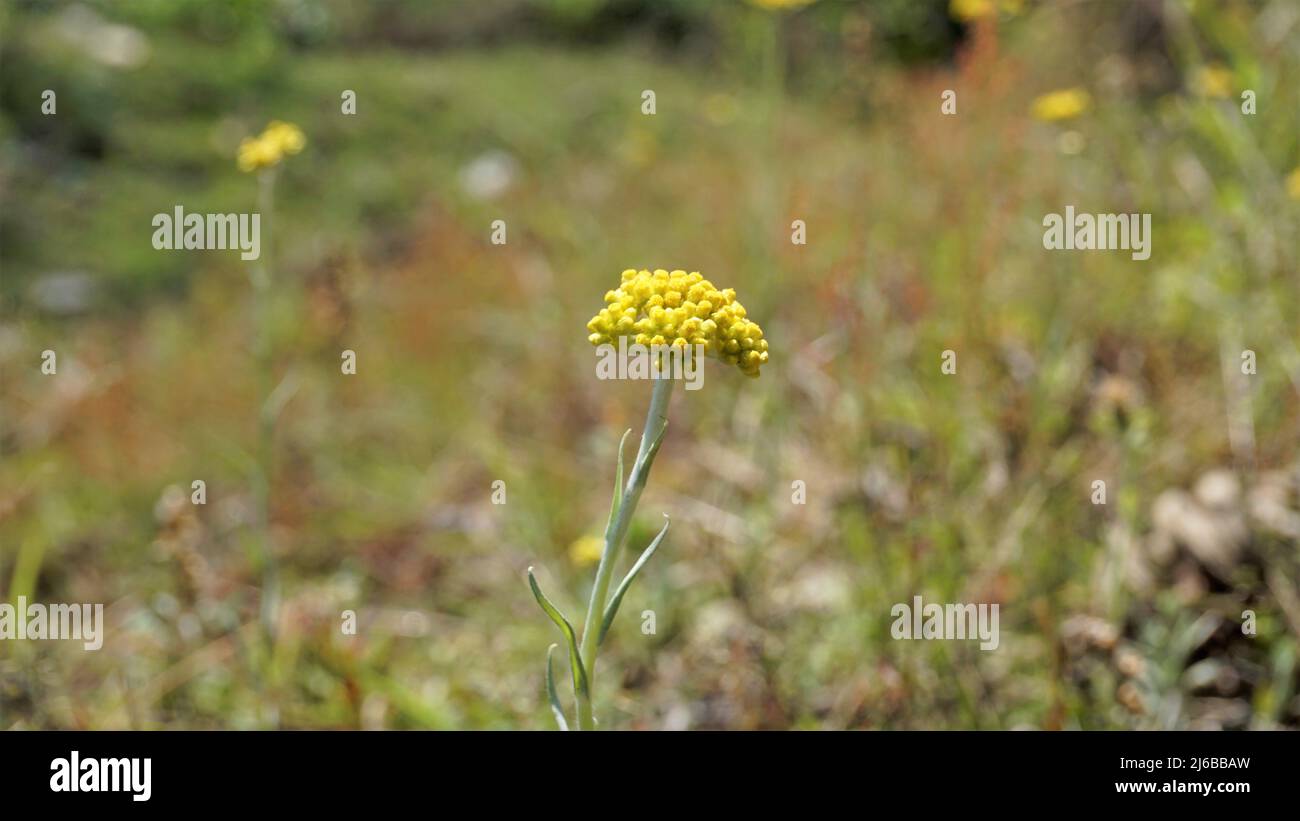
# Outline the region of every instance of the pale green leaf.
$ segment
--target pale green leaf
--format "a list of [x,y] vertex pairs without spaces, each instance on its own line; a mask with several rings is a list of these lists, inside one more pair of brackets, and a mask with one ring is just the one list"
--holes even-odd
[[598,639],[598,644],[602,642],[612,623],[622,599],[634,578],[656,550],[664,538],[669,528],[670,521],[666,521],[660,532],[640,556],[616,589],[605,611]]
[[546,688],[551,708],[560,731],[567,731],[569,728],[557,694],[554,680],[552,660],[552,653],[558,645],[553,643],[548,648],[546,666]]
[[528,571],[528,578],[533,594],[544,611],[560,629],[564,636],[568,647],[572,677],[575,691],[585,695],[588,691],[587,675],[580,656],[575,632],[570,623],[542,592],[530,567]]
[[620,508],[624,490],[623,486],[624,480],[624,461],[623,457],[625,442],[632,431],[629,427],[619,442],[616,474],[616,478],[610,512],[605,533],[607,546],[610,533]]

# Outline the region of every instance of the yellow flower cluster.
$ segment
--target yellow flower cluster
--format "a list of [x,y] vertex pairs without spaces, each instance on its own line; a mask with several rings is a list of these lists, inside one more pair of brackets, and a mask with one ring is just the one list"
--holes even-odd
[[272,121],[259,136],[246,138],[241,141],[238,154],[238,166],[241,171],[250,172],[277,165],[285,156],[299,153],[305,145],[305,135],[296,125],[280,121]]
[[745,308],[736,300],[733,288],[719,290],[697,272],[628,269],[623,272],[620,288],[605,293],[606,306],[587,324],[592,345],[613,344],[616,339],[627,336],[640,345],[702,345],[706,354],[739,367],[748,376],[757,377],[762,364],[768,361],[768,343],[760,326],[747,318]]

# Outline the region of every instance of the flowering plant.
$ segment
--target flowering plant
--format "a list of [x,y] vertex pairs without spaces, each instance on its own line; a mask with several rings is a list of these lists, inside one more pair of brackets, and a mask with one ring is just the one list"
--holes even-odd
[[[620,287],[605,294],[606,305],[588,322],[589,341],[598,347],[626,337],[641,345],[698,346],[708,356],[736,366],[748,376],[758,377],[761,366],[768,361],[768,343],[760,326],[746,317],[746,311],[730,288],[719,290],[697,272],[628,269],[622,273]],[[666,522],[611,594],[609,588],[621,548],[667,427],[667,410],[673,386],[672,378],[656,378],[638,451],[625,484],[623,452],[630,429],[625,432],[619,444],[615,485],[600,557],[581,636],[541,590],[531,568],[527,571],[530,587],[540,606],[561,631],[566,644],[575,697],[578,729],[595,729],[591,695],[597,654],[631,582],[662,543],[670,524]],[[553,643],[547,650],[546,691],[558,726],[565,731],[569,726],[555,686],[551,655],[558,645]]]
[[[258,417],[259,433],[254,481],[257,525],[257,556],[263,576],[261,619],[267,636],[275,636],[279,593],[279,575],[270,533],[270,512],[274,449],[274,430],[276,417],[292,391],[292,382],[287,378],[274,388],[272,337],[270,324],[271,272],[267,257],[271,256],[271,242],[267,236],[268,253],[249,270],[253,290],[255,326],[253,345],[263,402]],[[237,166],[244,173],[256,173],[258,210],[271,227],[276,170],[286,156],[300,153],[307,142],[299,126],[276,120],[269,123],[260,135],[243,138],[238,149]]]

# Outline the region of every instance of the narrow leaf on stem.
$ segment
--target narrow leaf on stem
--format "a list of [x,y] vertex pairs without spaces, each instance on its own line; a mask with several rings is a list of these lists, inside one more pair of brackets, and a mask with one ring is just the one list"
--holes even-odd
[[530,567],[528,571],[528,578],[533,594],[544,611],[560,629],[564,636],[568,647],[573,684],[576,692],[584,696],[588,691],[588,682],[586,672],[580,656],[575,633],[570,623],[542,592]]
[[[637,560],[616,589],[605,611],[598,637],[598,644],[602,643],[610,627],[620,605],[622,599],[632,581],[656,550],[664,538],[669,528],[670,521],[666,521],[663,528]],[[665,513],[665,520],[669,518]]]
[[633,466],[633,481],[643,485],[648,477],[649,468],[656,456],[666,435],[668,423],[666,419],[655,438]]
[[606,544],[608,544],[608,538],[615,521],[622,502],[624,477],[624,461],[623,456],[626,440],[632,432],[632,428],[628,428],[619,442],[616,474],[616,478],[610,512],[605,532]]
[[549,700],[555,719],[560,730],[565,731],[569,730],[563,709],[560,704],[554,681],[552,658],[552,653],[558,644],[552,643],[547,649],[546,672],[546,686]]

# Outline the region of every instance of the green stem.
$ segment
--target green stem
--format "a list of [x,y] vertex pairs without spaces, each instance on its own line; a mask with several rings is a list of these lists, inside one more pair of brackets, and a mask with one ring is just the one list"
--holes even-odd
[[674,380],[666,376],[655,380],[650,404],[637,456],[623,490],[617,514],[605,535],[605,544],[597,571],[585,620],[580,647],[580,655],[587,673],[588,693],[578,695],[578,727],[582,730],[595,729],[591,700],[599,641],[599,633],[614,568],[641,494],[645,486],[653,459],[651,447],[667,425],[667,410],[673,387]]
[[270,300],[271,294],[271,279],[269,259],[271,255],[271,222],[275,176],[274,168],[258,174],[258,208],[262,225],[262,253],[252,271],[255,333],[254,349],[261,399],[258,416],[258,438],[256,456],[258,475],[255,479],[258,553],[263,579],[260,615],[267,637],[275,637],[279,594],[279,573],[271,542],[270,524],[271,486],[274,464],[274,418],[269,405],[274,383]]

